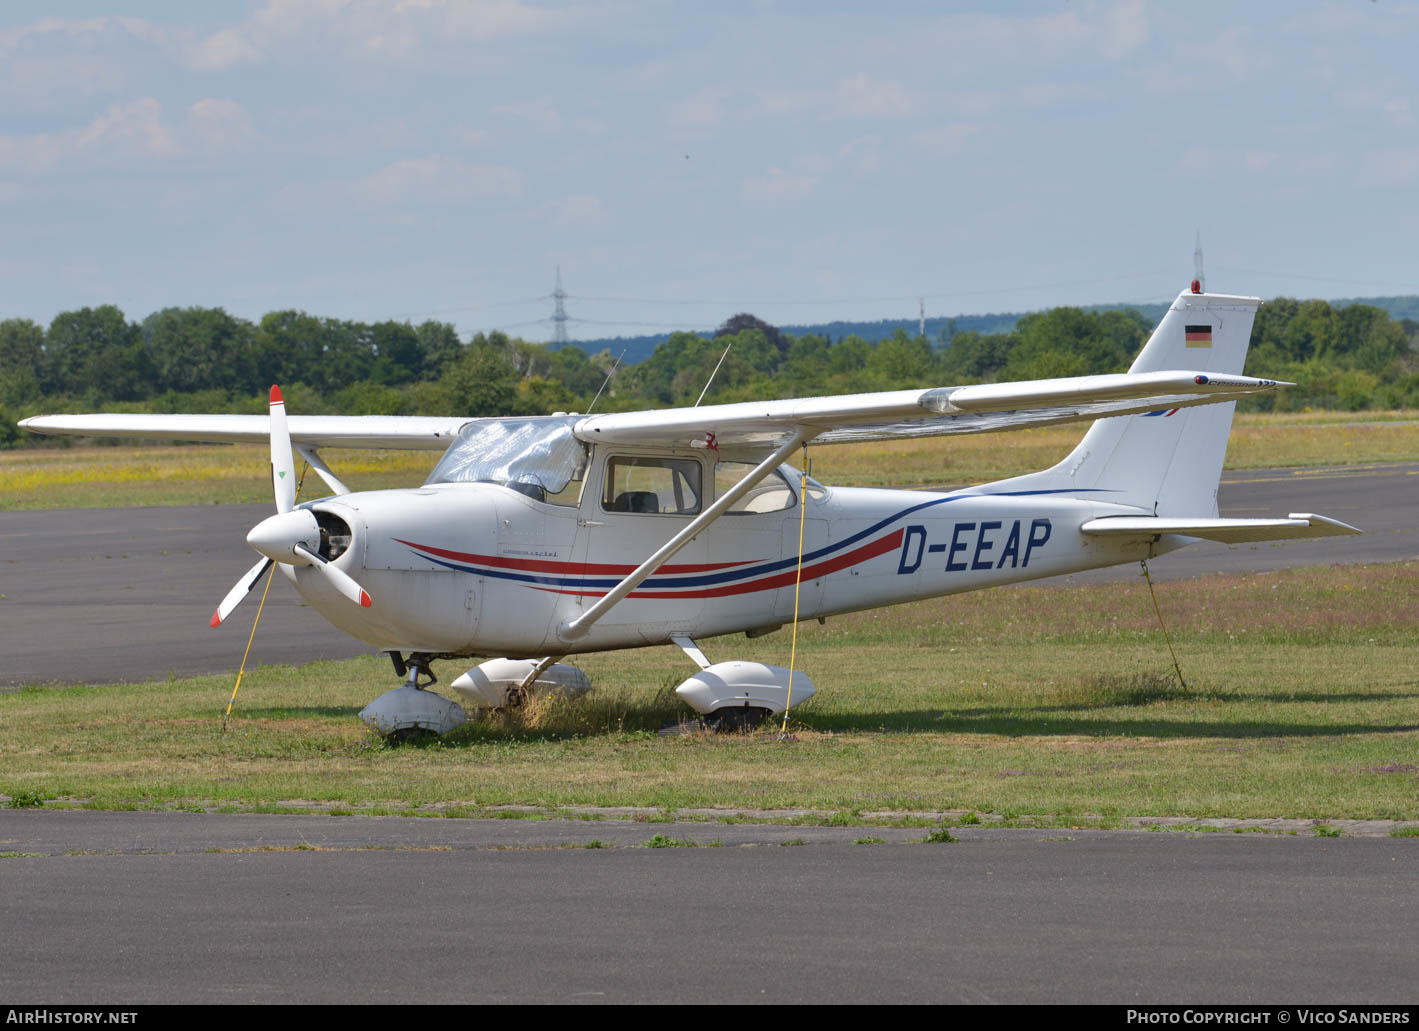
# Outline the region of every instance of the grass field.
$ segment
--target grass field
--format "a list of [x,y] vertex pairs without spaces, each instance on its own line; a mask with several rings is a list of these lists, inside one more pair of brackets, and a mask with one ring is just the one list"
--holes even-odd
[[[269,457],[260,446],[86,446],[0,452],[0,509],[269,502]],[[812,448],[815,475],[826,482],[847,485],[954,485],[983,482],[1044,468],[1062,459],[1083,435],[1084,424],[985,435]],[[1228,451],[1228,468],[1335,465],[1419,459],[1419,412],[1238,415]],[[435,452],[331,451],[327,458],[340,477],[356,491],[420,484],[439,457]],[[324,486],[312,475],[305,496],[324,492]]]
[[[0,697],[0,794],[105,807],[361,808],[400,813],[438,804],[443,815],[475,814],[490,805],[651,805],[670,811],[692,807],[807,808],[843,811],[971,810],[1069,825],[1108,825],[1126,816],[1416,819],[1419,807],[1419,563],[1200,578],[1159,588],[1188,686],[1177,684],[1143,583],[1061,589],[1019,586],[861,614],[803,626],[799,662],[821,693],[796,713],[786,742],[772,734],[655,736],[661,723],[685,712],[667,690],[691,671],[677,649],[652,649],[579,659],[598,688],[582,701],[534,705],[519,716],[484,715],[441,742],[393,747],[362,728],[354,711],[393,684],[387,663],[377,659],[249,671],[227,733],[219,725],[232,685],[229,677],[65,689],[32,688]],[[705,644],[710,656],[788,663],[787,633],[754,640],[727,638]],[[442,663],[445,683],[456,664]]]

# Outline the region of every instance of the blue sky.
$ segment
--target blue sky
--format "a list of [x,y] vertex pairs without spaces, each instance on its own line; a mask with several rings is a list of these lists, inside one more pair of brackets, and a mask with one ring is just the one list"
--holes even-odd
[[561,266],[575,337],[709,327],[743,309],[777,323],[916,315],[918,295],[931,315],[1171,297],[1191,276],[1194,234],[1200,231],[1213,290],[1330,297],[1419,292],[1419,69],[1419,5],[1393,2],[1152,4],[1144,0],[978,4],[457,0],[264,0],[224,4],[7,1],[0,17],[0,316],[48,321],[61,310],[114,302],[135,319],[166,305],[219,305],[249,318],[285,306],[351,319],[442,317],[466,332],[497,327],[545,340],[554,268]]

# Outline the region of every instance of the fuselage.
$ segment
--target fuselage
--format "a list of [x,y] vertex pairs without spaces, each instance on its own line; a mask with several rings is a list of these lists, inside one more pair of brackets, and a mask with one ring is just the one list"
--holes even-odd
[[302,595],[333,624],[378,649],[452,656],[542,656],[657,645],[679,635],[697,637],[770,630],[793,620],[801,534],[802,566],[798,618],[810,619],[1133,561],[1181,543],[1091,538],[1079,532],[1081,524],[1101,516],[1142,514],[1136,508],[1110,503],[1107,491],[993,493],[989,485],[953,492],[811,487],[804,494],[799,475],[786,467],[753,490],[747,501],[715,520],[575,642],[558,633],[693,519],[733,477],[716,479],[716,454],[707,450],[676,452],[594,447],[581,479],[551,500],[516,484],[444,483],[419,488],[346,494],[302,505],[346,523],[351,539],[333,563],[360,583],[375,600],[369,609],[350,604],[310,567],[281,565]]

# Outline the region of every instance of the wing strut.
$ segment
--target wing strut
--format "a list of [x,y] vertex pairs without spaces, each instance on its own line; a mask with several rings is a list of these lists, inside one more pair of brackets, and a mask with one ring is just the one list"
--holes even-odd
[[344,484],[320,457],[313,446],[301,444],[293,444],[294,448],[336,495],[342,495],[351,493],[350,489]]
[[792,437],[759,464],[579,617],[561,624],[557,634],[563,641],[574,641],[585,635],[589,628],[744,495],[766,477],[796,449],[813,435],[808,429],[799,426]]

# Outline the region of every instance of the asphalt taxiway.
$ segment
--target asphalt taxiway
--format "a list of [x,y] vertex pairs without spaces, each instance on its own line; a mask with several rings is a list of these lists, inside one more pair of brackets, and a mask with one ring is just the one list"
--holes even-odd
[[[256,598],[247,599],[237,617],[215,630],[207,624],[218,601],[256,558],[244,541],[247,530],[271,513],[265,505],[0,512],[0,686],[34,683],[107,683],[235,670],[241,658]],[[1312,511],[1364,528],[1364,536],[1234,546],[1202,542],[1151,562],[1154,579],[1165,580],[1218,572],[1263,571],[1299,565],[1400,561],[1418,557],[1419,462],[1333,468],[1281,469],[1225,473],[1219,495],[1222,515],[1257,517]],[[268,597],[252,660],[265,664],[289,664],[367,654],[367,647],[329,626],[278,577]],[[1053,579],[1042,583],[1090,583],[1137,576],[1137,567],[1128,566]]]
[[[1419,843],[1416,839],[954,828],[955,844],[923,844],[921,829],[564,821],[479,820],[0,810],[0,919],[11,930],[0,972],[0,995],[13,999],[113,1005],[122,1002],[779,1002],[1406,1003],[1419,982]],[[657,833],[683,847],[645,848]]]

